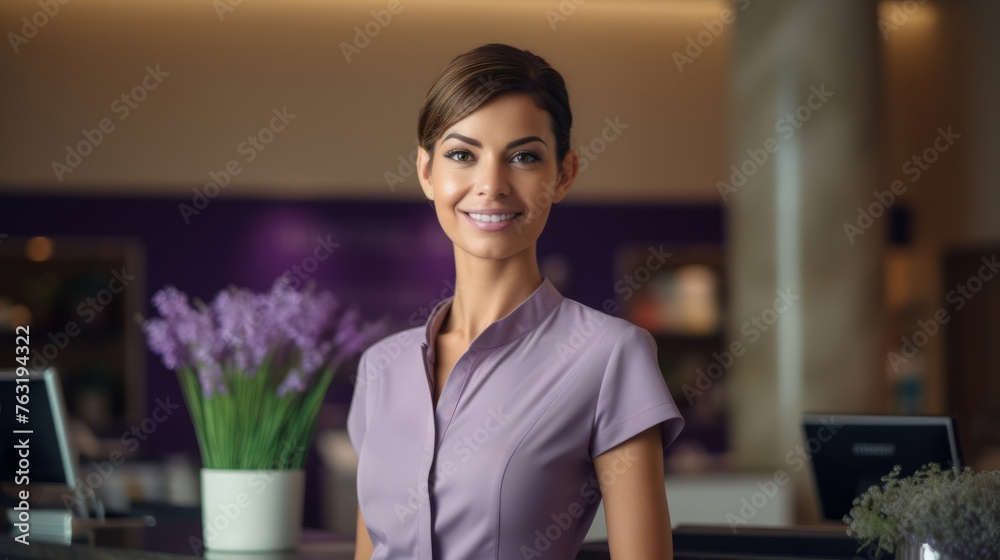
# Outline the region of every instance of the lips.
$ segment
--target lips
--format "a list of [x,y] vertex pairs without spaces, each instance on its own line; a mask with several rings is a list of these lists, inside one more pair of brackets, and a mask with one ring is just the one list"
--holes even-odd
[[497,232],[505,229],[509,227],[522,217],[524,213],[498,213],[486,214],[462,212],[470,224],[475,228],[481,231],[488,232]]
[[466,212],[467,215],[477,221],[487,223],[497,223],[511,220],[519,217],[522,213],[501,213],[486,214],[471,212]]

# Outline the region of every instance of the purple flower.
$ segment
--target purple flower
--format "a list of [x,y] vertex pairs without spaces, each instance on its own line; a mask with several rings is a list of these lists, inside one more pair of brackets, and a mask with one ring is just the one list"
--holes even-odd
[[171,370],[178,369],[186,360],[186,351],[184,345],[178,340],[167,321],[163,319],[150,319],[141,325],[147,337],[149,346],[153,351],[161,356],[164,366]]
[[338,330],[335,342],[338,348],[334,358],[335,362],[339,363],[351,356],[359,353],[385,333],[387,329],[387,324],[385,320],[365,323],[360,330],[353,324],[343,325]]
[[152,302],[163,317],[184,317],[193,312],[188,303],[187,296],[171,285],[168,285],[153,295]]
[[265,361],[269,361],[268,374],[282,379],[277,391],[278,397],[307,390],[316,372],[328,367],[336,368],[342,360],[360,351],[385,332],[384,322],[370,323],[359,329],[360,313],[355,307],[341,312],[340,300],[327,290],[315,294],[311,288],[301,291],[291,288],[285,276],[277,279],[267,293],[258,294],[232,286],[219,292],[209,306],[197,301],[195,307],[191,306],[186,295],[169,285],[155,293],[151,300],[162,317],[148,319],[142,325],[150,348],[161,357],[165,366],[171,370],[189,366],[196,372],[203,394],[209,399],[214,393],[229,394],[223,371],[236,371],[249,378],[257,375]]
[[307,386],[307,382],[299,370],[295,369],[291,370],[277,389],[277,396],[282,397],[291,392],[299,393],[305,390]]
[[216,363],[208,363],[200,366],[197,370],[199,381],[204,395],[208,398],[212,397],[213,391],[217,391],[221,394],[227,394],[227,389],[222,380],[222,371],[220,366]]

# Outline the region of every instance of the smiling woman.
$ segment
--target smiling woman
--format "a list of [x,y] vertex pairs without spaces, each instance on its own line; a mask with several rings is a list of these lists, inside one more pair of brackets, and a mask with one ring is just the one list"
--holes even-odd
[[[477,237],[462,224],[483,232],[499,232],[518,225],[510,230],[512,237],[506,251],[521,252],[537,238],[545,224],[551,204],[539,204],[540,199],[557,202],[563,198],[576,174],[575,154],[561,159],[556,157],[552,131],[545,134],[548,140],[534,134],[506,142],[500,140],[520,131],[549,130],[548,115],[526,94],[508,94],[486,104],[455,127],[462,130],[479,130],[482,141],[456,131],[448,134],[441,140],[437,166],[433,165],[433,147],[417,156],[421,183],[428,198],[434,200],[439,219],[449,237],[469,252],[488,251],[487,246],[492,245],[495,251],[503,251],[492,237]],[[474,183],[478,188],[478,196],[470,196],[469,189]],[[499,128],[488,123],[505,123]],[[508,256],[498,252],[492,258]]]
[[[564,78],[537,55],[505,45],[491,44],[479,48],[453,61],[433,83],[418,118],[418,169],[422,188],[428,198],[434,201],[444,232],[463,249],[494,259],[526,251],[542,232],[552,203],[560,201],[573,183],[579,168],[578,156],[568,148],[572,117]],[[491,233],[505,231],[505,244],[493,236],[477,236],[472,230]],[[479,192],[471,197],[467,190],[475,184]]]
[[575,558],[603,498],[612,557],[616,559],[671,559],[671,533],[664,486],[663,454],[684,424],[658,368],[655,345],[649,331],[565,297],[539,270],[535,249],[553,204],[563,200],[577,176],[580,158],[568,148],[572,119],[564,80],[542,57],[507,45],[488,44],[456,57],[433,83],[419,115],[417,170],[421,188],[433,205],[441,228],[453,243],[456,267],[455,294],[433,306],[426,323],[377,341],[362,355],[347,430],[359,458],[356,559]]

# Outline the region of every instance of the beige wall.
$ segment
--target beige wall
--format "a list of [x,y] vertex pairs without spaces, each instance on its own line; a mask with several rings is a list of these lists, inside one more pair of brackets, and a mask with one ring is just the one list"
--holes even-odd
[[[670,56],[726,6],[723,1],[587,0],[553,28],[545,12],[559,9],[556,1],[480,1],[474,5],[444,0],[400,3],[401,9],[348,64],[340,48],[372,19],[371,10],[386,10],[388,1],[244,0],[220,20],[210,0],[74,0],[67,3],[15,54],[8,42],[0,51],[0,123],[0,190],[188,194],[235,157],[243,164],[225,196],[419,198],[414,176],[392,191],[384,176],[415,148],[417,111],[435,74],[455,55],[485,42],[507,42],[542,55],[566,77],[574,112],[573,147],[600,137],[607,117],[629,125],[582,174],[573,196],[577,199],[717,199],[714,183],[724,165],[724,96],[731,35],[726,28],[696,60],[679,73]],[[58,181],[51,162],[66,159],[66,146],[83,140],[82,129],[93,129],[106,117],[116,127],[76,169]],[[296,117],[253,162],[246,163],[237,146],[268,123],[273,108],[286,106]],[[111,106],[113,100],[140,84],[149,64],[170,73],[123,121]],[[4,0],[0,5],[0,30],[17,32],[39,8],[34,0]]]
[[971,196],[966,199],[966,210],[971,216],[969,240],[1000,244],[1000,175],[997,168],[1000,157],[1000,98],[1000,65],[997,60],[1000,50],[1000,36],[995,28],[1000,19],[1000,3],[989,0],[973,0],[962,23],[969,32],[963,35],[968,54],[963,65],[964,76],[968,84],[966,103],[970,144],[968,180]]
[[[886,76],[887,155],[885,185],[904,176],[900,165],[932,144],[937,127],[950,127],[962,137],[916,181],[905,180],[910,189],[899,199],[913,209],[913,244],[902,251],[891,252],[887,281],[891,286],[889,306],[917,304],[917,316],[924,319],[946,305],[944,298],[949,289],[942,276],[942,257],[949,249],[976,244],[997,246],[1000,242],[1000,183],[994,166],[1000,151],[1000,110],[995,103],[1000,95],[1000,67],[996,63],[1000,40],[994,28],[1000,14],[1000,5],[988,0],[967,0],[960,2],[936,2],[924,4],[886,38],[883,62]],[[946,371],[943,337],[932,337],[921,353],[928,384],[925,405],[928,413],[946,413]],[[903,2],[883,2],[881,13],[884,20],[892,17],[892,5],[903,6]],[[905,323],[907,336],[915,330],[915,317]],[[901,344],[895,338],[894,349]]]
[[[906,19],[894,19],[894,6],[904,7],[903,2],[885,2],[879,14],[884,22],[899,22],[884,40],[885,104],[887,135],[884,189],[894,180],[902,180],[908,189],[898,200],[911,208],[913,219],[912,244],[903,251],[891,251],[887,282],[896,290],[887,292],[890,316],[907,306],[914,310],[902,320],[901,329],[889,340],[889,349],[898,353],[901,345],[898,335],[912,336],[916,320],[930,317],[943,303],[944,293],[940,258],[943,250],[963,236],[967,193],[965,177],[965,166],[970,140],[962,109],[961,94],[963,90],[961,61],[963,49],[958,33],[962,26],[960,9],[940,3],[924,4]],[[933,337],[913,364],[927,377],[925,406],[929,413],[945,412],[944,377],[944,337]],[[962,136],[914,181],[912,173],[903,172],[903,165],[932,145],[939,127],[952,130]]]

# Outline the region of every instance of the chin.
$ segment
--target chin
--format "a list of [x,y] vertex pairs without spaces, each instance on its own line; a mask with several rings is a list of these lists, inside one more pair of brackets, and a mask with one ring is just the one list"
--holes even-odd
[[455,244],[466,253],[474,257],[486,260],[503,260],[519,253],[526,249],[525,247],[516,247],[512,246],[508,243],[501,243],[478,240],[472,243],[466,242]]

